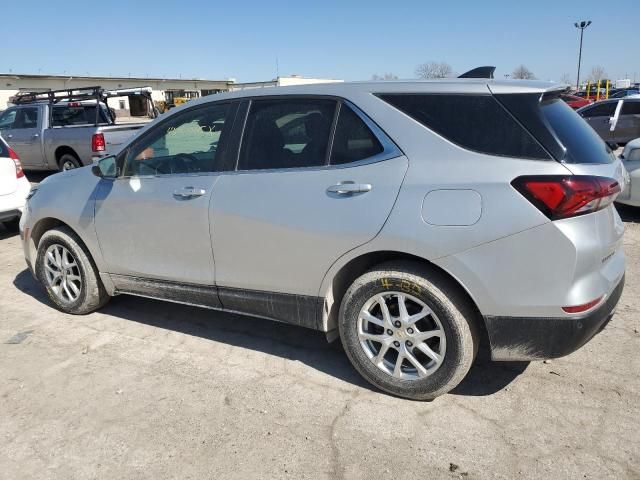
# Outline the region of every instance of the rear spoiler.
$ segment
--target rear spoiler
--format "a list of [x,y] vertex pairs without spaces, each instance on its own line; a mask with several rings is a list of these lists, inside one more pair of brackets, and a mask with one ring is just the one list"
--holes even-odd
[[487,79],[493,79],[496,68],[495,66],[482,66],[473,69],[462,74],[457,78],[466,78]]

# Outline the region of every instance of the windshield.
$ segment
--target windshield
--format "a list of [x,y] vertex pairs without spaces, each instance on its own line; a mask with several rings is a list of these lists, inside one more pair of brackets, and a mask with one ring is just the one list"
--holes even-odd
[[595,164],[610,163],[614,161],[614,157],[610,148],[590,126],[562,100],[558,97],[547,100],[543,100],[540,105],[543,114],[567,152],[563,161],[568,163]]

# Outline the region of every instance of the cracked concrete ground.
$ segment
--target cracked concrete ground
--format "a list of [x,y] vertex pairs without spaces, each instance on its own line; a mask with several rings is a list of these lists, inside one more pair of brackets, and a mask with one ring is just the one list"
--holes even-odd
[[358,377],[341,350],[327,345],[321,333],[251,318],[131,297],[117,297],[100,312],[78,318],[54,310],[25,268],[18,237],[0,229],[0,478],[14,479],[173,478],[321,478],[421,478],[572,478],[640,478],[640,324],[640,210],[625,209],[628,264],[627,286],[613,322],[583,349],[565,358],[546,363],[492,363],[483,355],[457,390],[430,403],[401,400],[373,390]]

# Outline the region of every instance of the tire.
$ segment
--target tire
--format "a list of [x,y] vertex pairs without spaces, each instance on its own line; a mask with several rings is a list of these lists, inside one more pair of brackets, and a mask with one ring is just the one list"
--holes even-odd
[[19,227],[20,217],[12,219],[13,220],[3,222],[4,227],[9,231],[14,232],[19,230]]
[[[37,278],[45,288],[49,298],[58,309],[66,313],[78,315],[87,314],[100,308],[108,302],[109,297],[99,277],[97,269],[87,249],[77,235],[68,228],[60,227],[48,231],[44,234],[39,242],[35,269]],[[57,270],[53,264],[47,262],[48,252],[52,254],[54,259],[61,256],[55,254],[66,251],[70,254],[65,256],[68,265],[76,264],[67,268],[64,277],[68,287],[65,294],[60,278],[55,282],[50,281],[52,269]],[[71,296],[67,294],[71,291]]]
[[[391,262],[377,266],[355,280],[345,294],[341,303],[339,319],[339,328],[342,344],[349,359],[358,372],[369,382],[380,389],[399,397],[416,400],[430,400],[450,391],[460,383],[468,372],[477,354],[479,341],[477,312],[475,307],[458,285],[443,273],[431,270],[411,262]],[[404,299],[406,313],[420,319],[414,323],[406,322],[397,323],[401,318],[408,319],[400,313],[400,298]],[[388,329],[382,310],[380,297],[387,306],[393,326]],[[365,320],[361,312],[364,308],[378,319]],[[380,358],[383,342],[389,342],[389,350]],[[430,339],[422,340],[427,332],[438,333]],[[422,344],[426,344],[428,355],[424,354]],[[385,340],[378,342],[367,338],[379,338]],[[418,362],[423,368],[419,371],[414,361]],[[398,357],[402,359],[397,372]],[[401,351],[408,355],[401,357]]]
[[64,153],[58,160],[59,171],[64,171],[76,168],[83,167],[80,161],[74,154],[70,153]]

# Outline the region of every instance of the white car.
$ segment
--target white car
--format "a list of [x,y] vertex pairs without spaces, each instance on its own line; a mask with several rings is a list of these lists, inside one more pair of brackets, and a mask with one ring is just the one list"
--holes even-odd
[[629,179],[627,186],[621,193],[616,200],[617,203],[633,206],[640,207],[640,137],[627,143],[620,157],[628,175]]
[[18,228],[19,219],[22,214],[31,186],[23,171],[21,163],[15,151],[10,148],[4,140],[0,137],[0,223],[4,223],[5,227],[14,230]]

